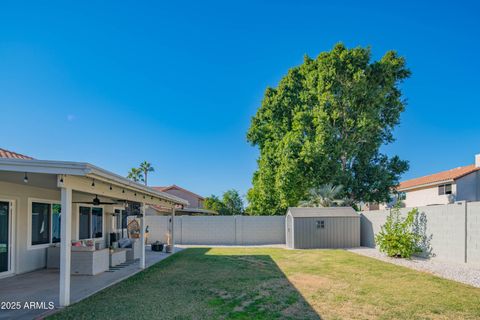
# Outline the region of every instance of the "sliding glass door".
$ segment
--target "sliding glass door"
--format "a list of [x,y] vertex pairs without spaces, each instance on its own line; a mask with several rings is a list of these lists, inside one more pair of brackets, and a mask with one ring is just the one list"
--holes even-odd
[[10,212],[10,203],[8,202],[0,201],[0,274],[9,271],[10,267],[10,225],[11,221]]

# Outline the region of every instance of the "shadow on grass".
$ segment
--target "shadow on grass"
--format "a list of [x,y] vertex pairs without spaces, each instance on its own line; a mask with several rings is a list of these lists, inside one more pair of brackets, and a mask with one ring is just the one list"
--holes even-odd
[[144,271],[116,285],[106,289],[52,316],[52,319],[88,319],[93,318],[114,319],[239,319],[320,319],[320,317],[288,279],[269,255],[236,255],[217,253],[212,254],[208,248],[190,248],[182,251],[156,264]]

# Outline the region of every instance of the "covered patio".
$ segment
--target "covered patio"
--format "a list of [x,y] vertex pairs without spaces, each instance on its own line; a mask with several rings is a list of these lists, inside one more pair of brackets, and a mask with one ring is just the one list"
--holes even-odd
[[[0,296],[3,301],[18,301],[13,294],[18,294],[23,298],[46,297],[55,302],[55,306],[64,307],[104,287],[138,271],[166,256],[159,253],[145,250],[146,226],[144,222],[145,211],[148,206],[159,206],[171,212],[166,240],[174,249],[175,241],[173,225],[176,207],[188,205],[187,201],[134,182],[108,171],[87,163],[18,159],[0,159]],[[121,268],[109,273],[108,265],[112,266],[112,241],[123,235],[126,228],[128,206],[138,209],[132,218],[138,221],[139,227],[134,242],[140,248],[129,259],[121,261]],[[89,246],[88,252],[73,251],[71,243],[75,246]],[[23,288],[20,291],[12,288]]]
[[[36,318],[44,314],[51,312],[49,303],[53,303],[55,309],[59,307],[59,274],[58,270],[50,269],[43,269],[6,278],[0,279],[0,301],[13,301],[20,302],[23,307],[25,303],[36,302],[40,304],[31,309],[22,308],[19,310],[3,310],[0,313],[0,319],[31,319]],[[82,275],[76,275],[71,277],[71,283],[70,302],[75,303],[107,287],[115,284],[143,270],[136,261],[117,269],[108,271],[94,276]],[[147,268],[152,265],[170,256],[172,253],[156,252],[152,252],[148,245],[145,252],[145,263]]]

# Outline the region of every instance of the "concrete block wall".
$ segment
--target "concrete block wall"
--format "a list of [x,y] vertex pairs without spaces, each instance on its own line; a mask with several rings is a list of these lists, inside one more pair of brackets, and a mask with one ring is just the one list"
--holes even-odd
[[480,265],[480,202],[471,202],[467,204],[467,256],[468,262],[473,264]]
[[[175,216],[174,226],[175,240],[177,244],[208,245],[250,245],[273,244],[285,244],[285,216],[207,216],[203,217],[199,216]],[[149,227],[149,243],[157,241],[166,242],[165,236],[169,229],[170,225],[170,217],[166,216],[146,216],[146,223]]]
[[[419,213],[424,215],[426,227],[425,231],[425,235],[430,238],[429,243],[433,254],[436,259],[461,263],[480,263],[480,235],[478,231],[480,230],[480,202],[467,202],[463,201],[452,204],[433,206],[419,207]],[[366,211],[361,213],[361,246],[375,247],[374,236],[379,232],[381,227],[385,222],[389,210],[380,210],[376,211]],[[413,208],[405,208],[400,211],[405,214]]]

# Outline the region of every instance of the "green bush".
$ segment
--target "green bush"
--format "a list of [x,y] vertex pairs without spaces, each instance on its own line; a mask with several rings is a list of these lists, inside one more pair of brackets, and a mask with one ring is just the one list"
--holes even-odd
[[399,207],[395,207],[391,211],[387,218],[386,223],[382,226],[380,231],[375,238],[375,240],[380,250],[385,253],[390,257],[409,258],[414,254],[422,251],[420,248],[419,243],[422,236],[415,232],[413,226],[415,218],[418,213],[418,209],[415,208],[408,212],[406,217],[401,216]]

